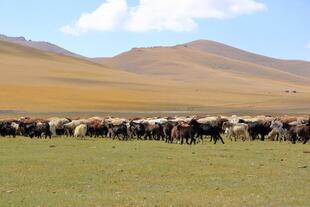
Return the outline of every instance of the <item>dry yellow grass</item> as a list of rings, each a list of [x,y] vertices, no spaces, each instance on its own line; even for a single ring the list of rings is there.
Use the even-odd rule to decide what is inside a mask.
[[[142,48],[134,49],[128,52],[123,53],[113,58],[103,60],[102,63],[118,69],[141,74],[146,74],[156,76],[163,76],[184,81],[204,81],[209,85],[213,84],[220,85],[218,81],[221,80],[221,84],[225,85],[226,81],[230,81],[229,84],[231,83],[245,86],[248,84],[258,85],[262,82],[267,81],[277,81],[285,83],[283,84],[292,83],[300,85],[310,84],[310,79],[309,78],[286,72],[273,68],[229,58],[201,51],[196,49],[181,47],[159,47],[157,48]],[[253,78],[259,78],[263,80],[257,83],[253,81]]]
[[[154,70],[153,75],[147,72],[143,75],[114,69],[112,65],[108,67],[88,61],[70,57],[57,55],[10,43],[0,41],[0,110],[14,110],[32,112],[50,112],[133,111],[202,111],[211,112],[240,111],[282,112],[303,113],[309,110],[308,104],[310,100],[310,89],[307,79],[273,69],[223,58],[213,55],[200,54],[181,48],[185,51],[176,51],[172,48],[172,53],[162,48],[156,48],[154,53],[146,49],[135,51],[137,61],[150,61],[145,70]],[[208,61],[211,65],[220,65],[222,70],[216,70],[212,67],[206,68],[198,61]],[[296,90],[301,93],[293,94],[287,94],[283,91],[287,89]],[[175,60],[175,65],[166,65],[169,61]],[[164,62],[157,62],[159,58]],[[196,59],[202,56],[202,59]]]

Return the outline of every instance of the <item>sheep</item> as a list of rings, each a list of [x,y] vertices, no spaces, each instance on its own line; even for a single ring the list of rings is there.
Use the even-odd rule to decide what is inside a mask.
[[[79,137],[84,138],[86,136],[87,130],[87,126],[86,124],[82,124],[78,126],[77,126],[74,131],[74,137],[78,138]]]
[[[277,129],[275,128],[273,128],[271,132],[267,135],[267,139],[271,141],[276,141],[278,138],[279,134]]]
[[[58,135],[57,134],[56,131],[58,130],[62,130],[64,129],[64,125],[70,122],[70,120],[66,118],[61,118],[53,117],[55,118],[50,118],[49,121],[50,131],[53,137]]]
[[[123,118],[116,118],[108,117],[103,120],[107,123],[115,125],[120,125],[124,123],[128,123],[129,121],[127,119]]]
[[[243,137],[243,141],[246,141],[244,140],[249,139],[248,125],[247,124],[239,123],[237,124],[233,124],[225,129],[225,134],[227,134],[228,138],[230,138],[232,142],[232,138],[233,136],[236,142],[236,138]]]

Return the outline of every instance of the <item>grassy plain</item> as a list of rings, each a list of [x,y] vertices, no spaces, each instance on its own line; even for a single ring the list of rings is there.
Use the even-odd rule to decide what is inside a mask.
[[[31,140],[24,138],[8,139],[0,138],[0,206],[73,206],[77,207],[82,206],[230,206],[309,206],[310,200],[310,162],[309,145],[269,142],[231,142],[227,140],[225,145],[220,144],[214,145],[206,141],[195,146],[184,146],[153,141],[133,141],[125,142],[102,139],[94,139],[80,140],[68,138],[55,138],[51,140]]]

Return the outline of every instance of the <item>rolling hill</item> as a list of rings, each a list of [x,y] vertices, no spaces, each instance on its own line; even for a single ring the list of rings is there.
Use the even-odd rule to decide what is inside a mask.
[[[202,40],[197,40],[199,41],[194,41],[187,44],[179,45],[182,47],[187,47],[213,54],[228,58],[245,62],[249,62],[255,64],[263,66],[277,69],[304,77],[310,78],[310,62],[297,60],[282,60],[256,54],[249,52],[236,48],[223,44],[214,41]]]
[[[105,65],[112,66],[119,69],[140,74],[159,75],[170,76],[176,79],[186,80],[191,79],[214,79],[214,74],[228,75],[229,77],[238,76],[254,76],[273,80],[293,82],[300,84],[308,84],[310,79],[310,62],[302,61],[281,60],[267,57],[251,53],[216,42],[204,40],[200,40],[185,44],[169,47],[135,48],[128,52],[123,53],[112,58],[103,58],[100,62]],[[98,61],[101,59],[95,59]]]
[[[165,101],[165,95],[163,91],[175,85],[172,81],[160,81],[155,78],[114,70],[86,60],[45,52],[25,46],[4,41],[0,41],[0,70],[1,74],[0,79],[0,110],[36,111],[40,112],[51,111],[99,111],[122,110],[145,110],[156,105],[157,108],[166,107],[168,101]]]
[[[171,47],[137,48],[112,58],[96,59],[96,62],[81,58],[64,55],[6,41],[0,40],[0,100],[0,113],[6,111],[24,111],[36,113],[50,112],[152,112],[167,111],[201,113],[303,113],[309,112],[310,90],[310,79],[293,71],[294,67],[285,69],[273,67],[265,62],[257,62],[245,55],[232,56],[221,54],[221,48],[217,52],[202,46],[196,42]],[[308,62],[289,61],[292,65],[296,62],[304,67]],[[297,93],[286,93],[285,90],[296,90]],[[260,56],[271,62],[275,59]]]

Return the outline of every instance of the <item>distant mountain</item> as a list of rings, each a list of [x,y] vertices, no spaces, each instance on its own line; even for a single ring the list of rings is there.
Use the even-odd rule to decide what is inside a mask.
[[[217,55],[228,58],[245,62],[248,62],[267,67],[279,69],[279,70],[283,71],[302,76],[310,77],[310,62],[298,60],[284,60],[272,58],[265,56],[249,52],[233,47],[213,41],[205,40],[198,40],[185,44],[175,47],[186,47]]]
[[[205,40],[196,41],[171,47],[136,48],[129,51],[108,59],[104,58],[100,62],[105,65],[122,70],[139,74],[145,74],[172,78],[176,80],[191,81],[205,81],[205,84],[224,82],[223,84],[232,83],[241,84],[247,82],[252,79],[257,82],[260,79],[287,82],[302,84],[310,84],[310,63],[305,61],[299,61],[281,60],[267,57],[248,52],[219,43]]]
[[[75,57],[78,58],[86,58],[82,56],[69,51],[54,44],[48,42],[42,41],[36,41],[28,40],[24,37],[10,37],[5,35],[1,35],[0,33],[0,40],[25,46],[27,46],[38,49],[43,51],[50,52],[57,54]]]

